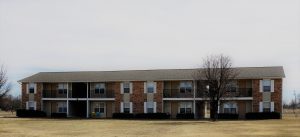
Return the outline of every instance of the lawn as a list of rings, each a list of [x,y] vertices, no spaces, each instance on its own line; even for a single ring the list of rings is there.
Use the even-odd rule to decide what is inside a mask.
[[[171,120],[112,120],[108,119],[104,120],[90,119],[48,119],[26,118],[7,118],[8,114],[0,111],[0,115],[6,115],[6,117],[0,117],[0,137],[30,137],[34,136],[39,137],[48,137],[57,136],[61,137],[86,136],[91,136],[104,137],[102,136],[115,137],[125,136],[128,137],[156,137],[163,136],[161,137],[187,136],[185,137],[212,136],[228,137],[237,136],[252,137],[263,136],[267,137],[272,136],[285,137],[289,136],[293,137],[300,136],[300,117],[295,118],[293,115],[288,115],[281,120],[268,120],[246,121],[241,120],[235,121],[223,121],[213,122],[202,120],[183,121]]]

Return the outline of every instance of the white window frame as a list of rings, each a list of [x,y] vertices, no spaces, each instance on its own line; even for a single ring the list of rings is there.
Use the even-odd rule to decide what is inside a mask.
[[[183,94],[188,93],[193,93],[193,82],[191,81],[181,81],[179,87],[180,92],[179,90],[179,92]],[[180,89],[184,89],[184,93],[180,91],[182,90]],[[190,89],[190,92],[187,90]]]
[[[26,104],[26,109],[29,110],[36,110],[36,101],[27,101]],[[32,108],[34,109],[29,109]]]
[[[106,88],[105,87],[105,83],[96,83],[94,89],[94,94],[101,94],[105,94]],[[104,89],[102,90],[105,92],[101,93],[101,89]],[[96,90],[99,90],[99,93],[96,93]]]
[[[58,92],[59,94],[63,94],[67,94],[68,90],[67,92],[68,86],[68,84],[66,83],[59,83],[58,86]],[[63,92],[61,93],[60,92],[60,90],[63,90]]]
[[[237,114],[238,112],[238,106],[236,102],[226,102],[224,103],[223,104],[223,113],[225,113],[225,109],[230,109],[234,108],[235,110],[234,114]],[[230,113],[232,113],[231,111]]]
[[[122,107],[122,111],[120,112],[125,113],[132,113],[132,109],[131,106],[132,108],[132,103],[130,102],[122,102],[123,107],[122,105],[121,109]],[[128,112],[125,112],[126,109],[128,109]]]
[[[67,102],[58,102],[57,105],[57,113],[67,113],[68,109],[67,111]],[[63,111],[60,111],[60,107],[61,109]]]
[[[98,102],[100,103],[96,103],[94,107],[94,111],[95,113],[99,113],[97,111],[95,111],[96,108],[100,109],[99,110],[100,115],[101,114],[107,113],[106,112],[106,106],[104,102]],[[103,109],[103,112],[101,112],[101,109]]]
[[[28,83],[27,86],[27,94],[35,94],[36,92],[36,87],[37,89],[36,83]],[[33,93],[30,93],[30,89],[33,89]]]
[[[181,109],[184,109],[184,114],[188,113],[187,112],[187,109],[190,109],[190,113],[194,113],[193,110],[193,102],[180,102],[179,109],[178,108],[178,113],[181,113]]]
[[[157,107],[156,103],[157,102],[149,101],[148,102],[144,102],[144,113],[156,113],[156,108],[157,110],[156,105]],[[150,112],[147,110],[152,108],[153,110],[154,111]]]
[[[153,81],[146,81],[148,82],[144,82],[144,93],[156,93],[156,87],[157,83]],[[148,90],[149,86],[154,86],[152,88],[153,88],[153,92],[149,92]],[[150,87],[150,88],[151,88],[151,87]]]

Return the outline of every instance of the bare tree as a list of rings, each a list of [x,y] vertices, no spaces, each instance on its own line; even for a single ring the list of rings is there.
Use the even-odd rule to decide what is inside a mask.
[[[202,93],[203,95],[209,99],[210,103],[210,118],[213,120],[217,120],[218,116],[218,107],[220,106],[220,102],[225,95],[229,88],[231,82],[235,79],[238,74],[237,70],[232,67],[232,62],[230,58],[221,54],[222,55],[214,55],[204,58],[202,68],[198,69],[196,75],[196,80],[201,81],[202,85],[206,88],[207,88],[207,91]]]
[[[11,88],[9,87],[11,87],[9,83],[8,84],[8,79],[6,75],[6,71],[3,65],[2,65],[0,69],[0,102],[2,98],[7,95],[7,94],[10,90]]]
[[[294,90],[294,100],[293,98],[290,105],[293,111],[295,117],[297,117],[297,114],[295,110],[297,109],[297,105],[298,105],[296,96],[296,92]]]

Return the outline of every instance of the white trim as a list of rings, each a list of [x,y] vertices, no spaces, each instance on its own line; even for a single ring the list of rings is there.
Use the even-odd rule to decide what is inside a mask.
[[[230,98],[223,98],[220,100],[253,100],[253,97],[232,97]],[[189,101],[193,101],[194,99],[194,98],[163,98],[163,100],[168,101],[168,100],[181,101],[185,101],[185,100]],[[208,98],[195,98],[195,100],[196,101],[207,100],[211,100]]]
[[[131,101],[130,104],[130,113],[133,113],[133,105]]]
[[[263,102],[259,102],[259,112],[263,112]]]
[[[33,101],[34,105],[34,110],[37,110],[37,106],[36,108],[37,104],[36,101]]]
[[[133,92],[133,83],[131,81],[129,84],[130,88],[129,86],[130,92],[131,95]]]
[[[120,85],[120,93],[123,94],[124,94],[124,89],[123,82],[121,82]]]
[[[274,80],[271,80],[271,92],[274,92]]]
[[[147,113],[147,102],[144,102],[144,113]]]
[[[27,100],[26,103],[26,110],[30,109],[29,108],[28,104],[29,104]]]
[[[259,80],[259,92],[263,92],[263,85],[262,80]]]
[[[193,98],[163,98],[163,100],[176,100],[183,101],[187,100],[191,101],[195,99]]]
[[[223,98],[219,100],[253,100],[253,97],[229,97],[227,98]],[[195,101],[207,100],[211,100],[208,98],[195,98]],[[171,100],[174,99],[173,97]]]
[[[40,100],[52,100],[56,101],[63,100],[69,100],[66,98],[43,98]],[[69,98],[70,101],[72,98]],[[83,99],[86,100],[86,98]],[[75,98],[74,99],[75,101]],[[77,101],[77,98],[76,99]],[[78,100],[79,100],[79,99],[78,98]]]
[[[147,93],[147,82],[144,82],[144,93]]]
[[[114,98],[89,98],[86,100],[93,101],[114,101],[116,99]]]
[[[273,112],[274,112],[274,102],[271,102],[270,111]]]
[[[120,102],[120,112],[123,113],[124,113],[124,103],[122,102]]]
[[[66,104],[67,110],[67,117],[69,117],[69,101],[68,99]]]
[[[156,113],[157,111],[157,106],[156,108],[157,104],[156,102],[152,102],[154,103],[153,106],[153,113]]]
[[[83,101],[87,101],[85,100],[92,101],[113,101],[116,99],[114,98],[43,98],[40,100],[64,100],[77,101],[75,100]]]

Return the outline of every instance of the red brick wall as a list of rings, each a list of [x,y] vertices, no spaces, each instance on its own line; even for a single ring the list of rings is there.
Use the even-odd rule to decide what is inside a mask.
[[[22,94],[22,103],[21,107],[22,109],[26,109],[26,101],[30,100],[29,99],[29,94],[26,94],[26,84],[28,83],[22,83],[21,87],[22,89],[21,93],[22,91],[21,96]]]
[[[144,82],[142,81],[136,81],[132,82],[133,84],[133,92],[134,93],[130,94],[130,101],[132,102],[133,106],[133,113],[144,113],[144,102],[145,100],[144,95],[145,97],[144,92]]]
[[[274,92],[271,93],[271,101],[274,102],[274,111],[282,113],[282,79],[274,79]],[[259,112],[259,102],[263,101],[262,100],[262,94],[263,93],[259,92],[259,79],[255,79],[257,80],[253,80],[253,112]]]
[[[259,102],[263,101],[262,100],[262,94],[259,90],[260,86],[259,83],[260,85],[260,80],[258,79],[256,79],[252,81],[252,91],[253,95],[252,93],[253,99],[253,112],[259,112]]]
[[[112,88],[114,90],[115,100],[115,112],[118,113],[120,112],[120,104],[122,97],[121,98],[120,87],[120,82],[114,82],[113,81],[111,89]]]
[[[37,85],[36,94],[34,94],[34,101],[36,101],[36,110],[41,110],[41,102],[42,102],[41,100],[42,96],[43,84],[41,83],[36,83]],[[26,93],[27,89],[27,83],[22,83],[22,103],[21,107],[24,109],[26,109],[26,102],[29,101],[29,94]]]
[[[41,101],[42,97],[43,85],[42,83],[36,83],[37,85],[36,94],[34,95],[34,99],[36,102],[36,110],[41,110],[41,106],[42,100]]]
[[[271,93],[271,99],[274,103],[274,111],[279,112],[281,113],[282,111],[282,79],[275,79],[274,82],[274,91],[275,92]]]
[[[157,84],[155,85],[157,86],[156,89],[156,93],[154,95],[154,100],[157,104],[156,112],[157,110],[157,112],[161,112],[163,111],[162,108],[163,102],[162,104],[163,92],[163,83],[165,82],[161,81],[156,81]]]

